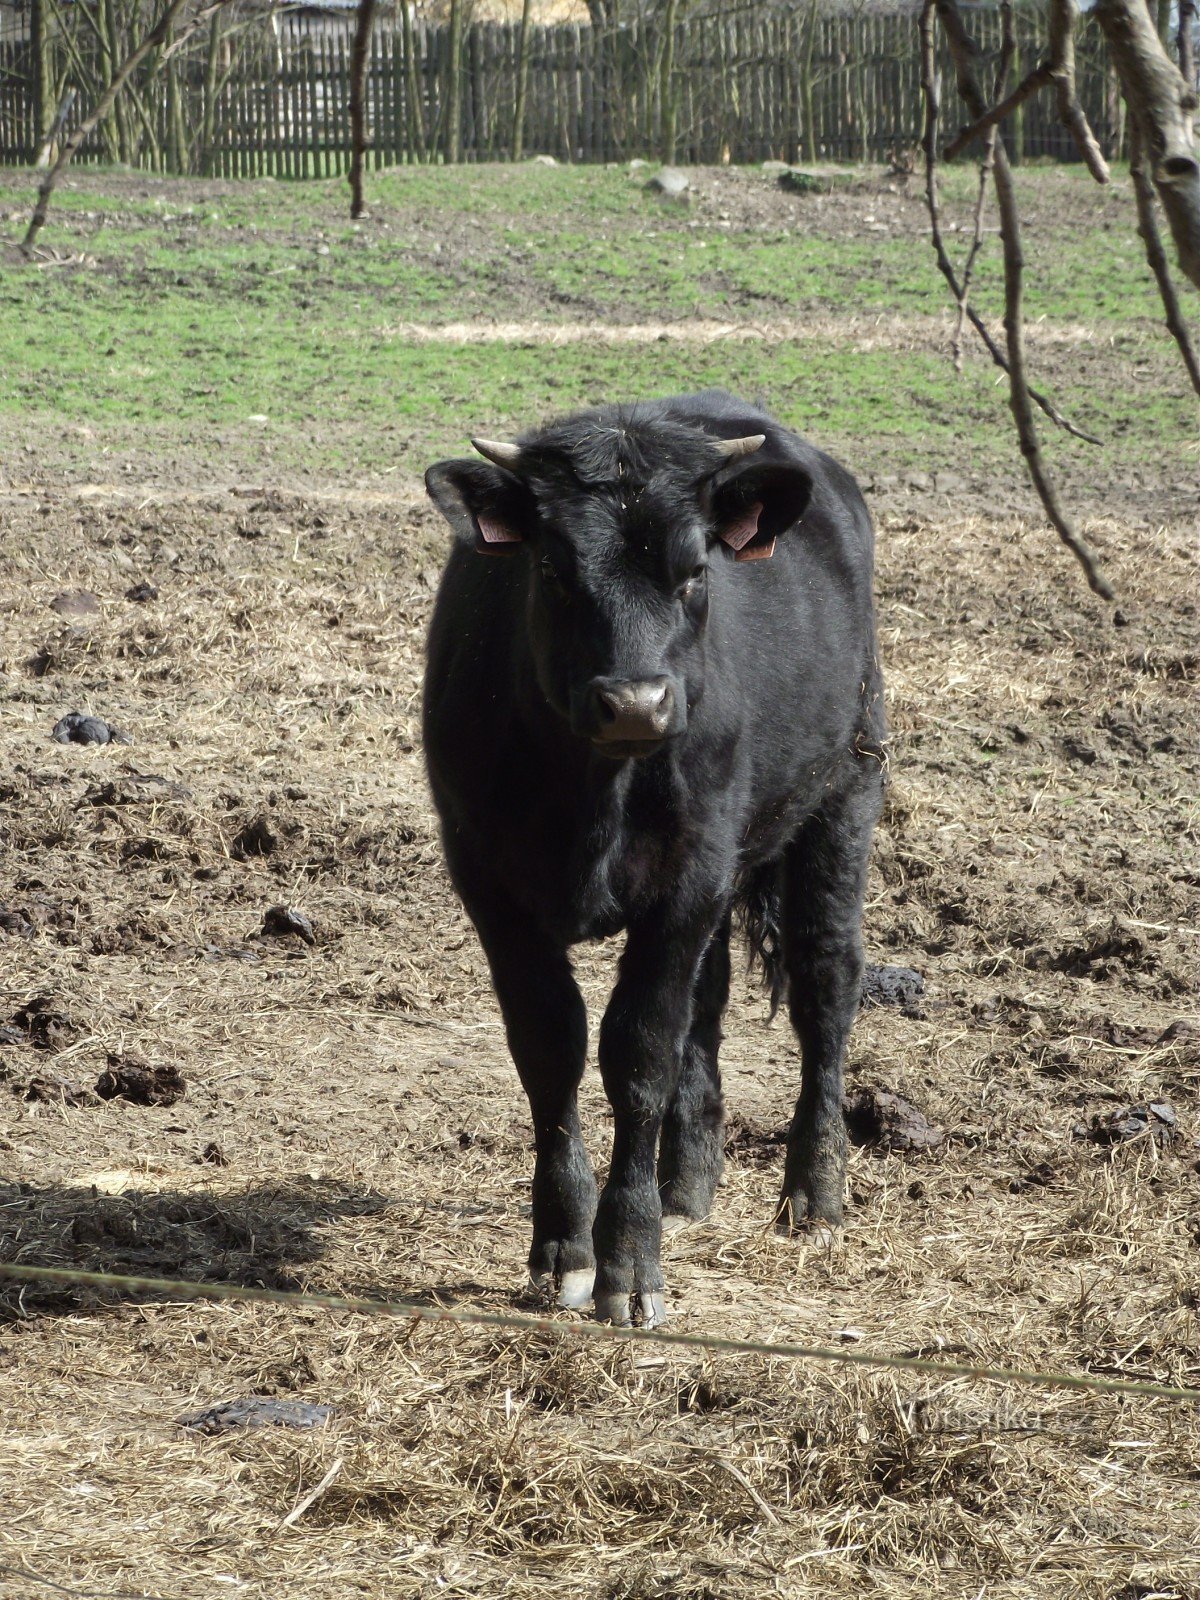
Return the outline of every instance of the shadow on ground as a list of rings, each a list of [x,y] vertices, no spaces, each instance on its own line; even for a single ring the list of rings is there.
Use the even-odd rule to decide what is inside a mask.
[[[321,1179],[221,1194],[128,1191],[113,1195],[91,1188],[0,1183],[0,1262],[298,1291],[306,1286],[297,1269],[322,1257],[328,1241],[327,1226],[342,1219],[370,1215],[386,1209],[388,1201],[382,1194]],[[145,1296],[92,1289],[0,1281],[0,1321],[36,1314],[93,1308]]]

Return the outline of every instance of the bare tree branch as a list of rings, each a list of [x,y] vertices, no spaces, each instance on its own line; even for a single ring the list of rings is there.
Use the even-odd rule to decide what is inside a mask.
[[[983,224],[984,210],[994,158],[996,134],[994,128],[986,132],[984,153],[980,164],[978,188],[974,213],[972,241],[963,268],[961,279],[961,294],[952,345],[955,369],[962,371],[962,336],[973,271],[984,242]],[[993,90],[993,99],[998,102],[1002,96],[1016,48],[1012,0],[1001,0],[1002,38]]]
[[[984,155],[980,165],[978,186],[974,216],[972,241],[962,271],[956,325],[952,343],[954,362],[957,371],[962,371],[962,338],[964,323],[968,309],[968,299],[974,267],[983,243],[983,223],[984,209],[995,153],[996,130],[991,128],[986,135]]]
[[[1048,517],[1062,541],[1078,559],[1093,591],[1106,599],[1114,599],[1114,591],[1100,569],[1096,555],[1066,517],[1043,462],[1025,372],[1023,307],[1023,263],[1019,214],[1011,171],[1002,139],[997,134],[993,175],[999,210],[1004,257],[1005,301],[1005,324],[1011,408],[1031,479]],[[955,62],[959,91],[973,117],[980,118],[986,110],[986,102],[975,73],[976,46],[964,26],[955,0],[932,0]],[[931,39],[925,54],[933,52]]]
[[[1177,343],[1193,386],[1200,396],[1200,368],[1181,310],[1160,236],[1156,220],[1154,190],[1146,171],[1139,137],[1135,128],[1132,143],[1130,169],[1138,215],[1139,231],[1145,245],[1147,260],[1156,279],[1164,308],[1167,326]]]
[[[1173,237],[1181,269],[1200,289],[1200,164],[1196,151],[1192,116],[1197,104],[1196,92],[1168,56],[1143,0],[1097,0],[1095,14],[1107,40],[1129,110],[1150,166],[1151,177]]]
[[[930,217],[931,240],[938,266],[955,299],[976,331],[995,364],[1008,374],[1008,361],[979,315],[969,301],[947,252],[942,234],[937,189],[937,135],[940,106],[937,85],[935,29],[936,0],[925,0],[920,26],[922,45],[922,82],[924,94],[925,116],[922,142],[926,171],[926,199]],[[1048,398],[1031,387],[1029,395],[1052,422],[1073,436],[1097,446],[1101,441],[1063,416]]]

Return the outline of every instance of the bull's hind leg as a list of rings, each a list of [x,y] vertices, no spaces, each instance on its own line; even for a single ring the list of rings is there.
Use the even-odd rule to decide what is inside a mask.
[[[679,1081],[664,1118],[658,1157],[658,1181],[661,1194],[664,1230],[686,1220],[701,1220],[709,1214],[722,1171],[724,1114],[718,1060],[721,1037],[721,1019],[728,999],[730,983],[730,924],[728,916],[709,943],[694,990],[691,1028],[685,1046]]]
[[[591,1231],[598,1198],[594,1174],[582,1140],[576,1094],[585,1065],[587,1041],[586,1011],[565,950],[545,936],[524,912],[507,901],[464,896],[483,942],[504,1020],[510,1051],[531,1106],[536,1154],[532,1193],[533,1237],[528,1264],[534,1287],[556,1293],[558,1305],[579,1309],[590,1304],[596,1270]]]
[[[880,807],[880,772],[873,761],[858,768],[851,788],[827,801],[788,846],[784,859],[783,954],[788,979],[790,1016],[801,1046],[802,1086],[789,1132],[777,1223],[784,1232],[801,1231],[815,1224],[837,1225],[842,1221],[846,1155],[846,1136],[843,1107],[843,1070],[846,1045],[860,1001],[862,968],[861,919],[870,846]]]

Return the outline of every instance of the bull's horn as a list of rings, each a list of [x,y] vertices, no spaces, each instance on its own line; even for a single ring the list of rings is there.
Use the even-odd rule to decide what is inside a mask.
[[[521,456],[521,448],[514,443],[493,441],[481,438],[472,438],[470,442],[477,452],[497,465],[508,470],[514,470]]]
[[[719,456],[727,460],[733,460],[754,453],[765,443],[766,436],[761,434],[714,441],[713,446]]]

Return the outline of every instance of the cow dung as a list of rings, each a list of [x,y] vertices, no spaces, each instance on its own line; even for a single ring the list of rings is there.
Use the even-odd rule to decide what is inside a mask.
[[[924,991],[924,979],[920,973],[907,967],[869,964],[864,968],[861,996],[863,1005],[912,1007]]]
[[[1166,1144],[1174,1137],[1177,1126],[1176,1112],[1168,1102],[1153,1102],[1126,1106],[1106,1114],[1094,1114],[1089,1124],[1076,1123],[1072,1131],[1073,1137],[1103,1146],[1111,1146],[1148,1135],[1156,1144]]]
[[[178,1068],[170,1064],[150,1064],[132,1057],[109,1055],[107,1068],[96,1081],[95,1091],[103,1100],[122,1099],[141,1106],[171,1106],[186,1094],[186,1082]]]
[[[921,1111],[905,1099],[887,1090],[874,1087],[862,1087],[846,1099],[844,1109],[849,1138],[855,1146],[868,1146],[887,1153],[915,1152],[935,1148],[945,1140],[943,1131],[930,1123]]]
[[[310,946],[315,945],[316,941],[312,923],[304,914],[290,907],[279,905],[268,908],[264,915],[261,933],[267,936],[280,937],[297,936]]]

